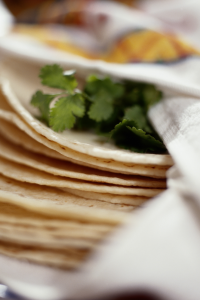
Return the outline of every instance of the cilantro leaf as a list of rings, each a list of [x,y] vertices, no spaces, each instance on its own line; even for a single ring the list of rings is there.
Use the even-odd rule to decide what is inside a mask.
[[[147,111],[153,105],[160,101],[160,100],[162,96],[162,92],[156,89],[157,88],[153,85],[148,84],[143,90],[143,94],[144,108]]]
[[[144,130],[150,133],[152,132],[152,130],[149,124],[146,116],[141,106],[137,105],[134,105],[134,106],[127,108],[125,111],[124,119],[131,120],[135,121],[137,125],[136,127]]]
[[[84,99],[81,94],[77,94],[66,96],[68,97],[62,97],[56,102],[54,107],[51,109],[50,114],[50,125],[54,131],[58,131],[57,132],[72,128],[74,125],[76,120],[75,116],[79,117],[83,117],[85,112]]]
[[[32,97],[31,102],[32,105],[38,108],[41,114],[40,119],[44,121],[48,126],[49,124],[49,106],[51,102],[57,95],[53,95],[45,94],[41,91],[37,91]]]
[[[112,115],[113,111],[113,98],[103,89],[96,93],[96,94],[92,99],[93,101],[88,112],[89,117],[93,120],[97,121],[98,122],[104,120],[106,120]]]
[[[135,88],[127,94],[127,102],[129,102],[131,104],[136,104],[140,102],[141,94],[139,89],[137,88]]]
[[[164,145],[161,141],[156,139],[152,136],[148,134],[141,129],[138,129],[134,127],[127,126],[127,127],[134,135],[134,139],[137,140],[137,144],[147,152],[162,152],[166,151],[166,149]]]
[[[143,104],[142,101],[143,96],[142,93],[147,84],[138,82],[127,81],[128,80],[124,81],[125,91],[125,96],[126,94],[125,101],[126,105],[129,106],[136,104],[141,105]]]
[[[124,90],[123,86],[117,83],[112,82],[110,78],[99,79],[95,76],[93,75],[88,78],[85,88],[85,92],[89,94],[89,98],[92,103],[89,109],[88,114],[91,119],[96,121],[99,122],[104,120],[108,120],[112,115],[114,110],[115,99],[119,98],[123,95],[124,91]]]
[[[137,126],[135,122],[133,121],[126,120],[124,119],[123,121],[116,125],[114,129],[110,132],[110,136],[115,142],[119,147],[127,149],[133,147],[132,137],[132,133],[128,130],[127,126],[134,127],[132,126]]]
[[[137,124],[133,121],[125,120],[124,118],[124,120],[115,126],[114,130],[111,131],[111,136],[115,141],[115,142],[119,147],[132,150],[133,151],[143,153],[150,152],[159,153],[167,151],[164,145],[161,141],[157,140],[152,136],[148,134],[144,133],[146,132],[141,129],[136,128]]]
[[[96,133],[100,135],[104,135],[104,136],[111,132],[117,123],[118,124],[121,120],[122,116],[121,115],[121,107],[117,105],[117,106],[114,107],[114,110],[112,114],[109,119],[104,121],[98,122],[96,122],[95,131]]]
[[[90,130],[92,128],[94,129],[96,126],[96,122],[94,120],[90,119],[87,113],[85,113],[83,117],[77,117],[74,129],[81,130]],[[89,108],[90,104],[90,102],[87,97],[86,98],[84,93],[82,93],[82,94],[85,99],[85,111],[87,112]]]
[[[70,93],[72,93],[77,86],[77,82],[74,76],[72,75],[64,75],[63,70],[61,67],[56,64],[52,65],[47,65],[45,66],[41,69],[39,77],[41,78],[41,83],[50,87],[57,88],[61,89],[66,90]]]
[[[111,132],[111,137],[114,137],[115,138],[117,134],[122,132],[122,130],[126,129],[127,126],[136,126],[136,123],[133,121],[128,120],[124,119],[124,120],[115,126],[115,127]]]
[[[93,130],[96,126],[96,122],[94,120],[90,119],[88,115],[86,114],[82,117],[78,117],[76,120],[75,126],[74,129],[81,130],[90,130],[92,128]]]
[[[124,87],[120,84],[113,82],[109,77],[103,78],[105,79],[100,79],[93,75],[92,75],[88,77],[87,82],[85,87],[86,93],[87,91],[90,95],[97,94],[95,93],[103,89],[104,90],[114,98],[118,98],[122,96],[124,92]]]

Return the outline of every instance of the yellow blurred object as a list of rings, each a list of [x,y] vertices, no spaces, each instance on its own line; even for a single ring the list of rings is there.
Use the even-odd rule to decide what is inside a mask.
[[[30,36],[51,47],[90,59],[98,59],[113,63],[149,62],[167,62],[176,61],[183,58],[194,55],[200,55],[200,52],[182,41],[171,35],[164,34],[148,30],[135,31],[124,35],[124,36],[113,42],[113,45],[108,49],[106,53],[98,54],[84,50],[74,44],[67,32],[60,32],[55,35],[50,28],[39,25],[25,25],[19,24],[14,27],[13,31],[22,34]]]
[[[193,55],[200,55],[200,52],[178,39],[170,35],[166,35],[156,32],[148,30],[143,30],[145,31],[140,31],[131,33],[123,37],[115,43],[115,45],[108,52],[103,59],[109,62],[125,63],[130,62],[165,62],[178,60],[185,57]]]
[[[31,25],[19,24],[14,26],[13,31],[13,32],[25,35],[26,36],[31,37],[43,43],[59,50],[61,50],[72,54],[81,56],[90,59],[99,59],[99,57],[91,53],[91,54],[83,50],[72,43],[69,36],[67,35],[67,31],[64,35],[61,31],[56,35],[56,40],[52,34],[52,30],[47,27],[39,25]]]

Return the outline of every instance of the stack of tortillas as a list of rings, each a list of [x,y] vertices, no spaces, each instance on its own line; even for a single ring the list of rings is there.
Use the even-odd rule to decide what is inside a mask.
[[[39,66],[13,59],[9,62],[4,62],[1,66],[0,124],[0,253],[14,257],[48,265],[66,268],[73,268],[79,266],[93,248],[119,224],[125,221],[128,217],[128,213],[144,202],[162,192],[166,187],[165,179],[167,170],[172,164],[172,158],[168,155],[140,154],[119,149],[93,134],[73,131],[66,131],[61,134],[53,131],[37,120],[34,116],[37,112],[30,104],[31,95],[38,89],[47,90],[40,85],[38,77]]]

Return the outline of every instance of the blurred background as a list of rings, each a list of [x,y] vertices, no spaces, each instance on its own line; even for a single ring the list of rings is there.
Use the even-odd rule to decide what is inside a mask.
[[[172,0],[153,0],[149,1],[141,0],[115,0],[111,1],[79,0],[29,0],[31,1],[19,0],[15,1],[9,0],[5,0],[1,2],[2,25],[1,31],[10,28],[12,34],[29,37],[47,46],[57,50],[78,55],[91,60],[103,60],[112,63],[135,63],[139,62],[162,63],[173,62],[187,57],[193,55],[199,55],[200,43],[199,39],[200,33],[200,22],[199,13],[200,4],[198,1]],[[14,23],[12,28],[4,24],[12,21]]]

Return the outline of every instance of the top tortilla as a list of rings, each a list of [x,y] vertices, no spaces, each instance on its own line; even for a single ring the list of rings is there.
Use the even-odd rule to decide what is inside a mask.
[[[71,163],[66,161],[62,161],[47,157],[43,155],[35,154],[9,142],[0,135],[1,144],[0,151],[0,156],[8,160],[40,170],[54,175],[84,180],[85,181],[105,183],[120,185],[125,186],[132,186],[156,188],[165,188],[166,184],[165,180],[154,179],[145,177],[124,175],[122,174],[113,174],[109,172],[102,171]]]
[[[128,163],[124,163],[113,160],[108,160],[95,157],[75,151],[67,147],[62,146],[59,144],[47,139],[46,137],[38,133],[26,123],[15,113],[8,111],[0,109],[0,119],[6,120],[6,121],[10,122],[15,125],[21,130],[43,145],[55,150],[64,156],[70,161],[74,163],[97,169],[99,169],[116,173],[129,174],[136,174],[144,176],[152,177],[157,178],[165,178],[167,169],[170,166],[161,166],[147,165]],[[1,100],[0,102],[0,108],[1,106]],[[1,131],[2,135],[4,133]]]
[[[40,84],[38,76],[39,72],[38,65],[34,66],[27,63],[22,64],[17,61],[13,61],[10,63],[7,62],[2,64],[2,77],[1,81],[2,85],[2,89],[10,105],[23,119],[27,123],[39,134],[52,141],[76,151],[91,156],[103,159],[110,159],[125,163],[134,163],[146,165],[148,164],[152,165],[171,166],[173,163],[172,159],[170,155],[148,154],[135,153],[127,150],[121,150],[112,144],[103,141],[96,135],[89,132],[78,132],[71,130],[66,130],[62,133],[57,133],[52,130],[34,118],[32,114],[36,114],[37,112],[30,104],[31,97],[37,89],[44,90],[48,90]]]

